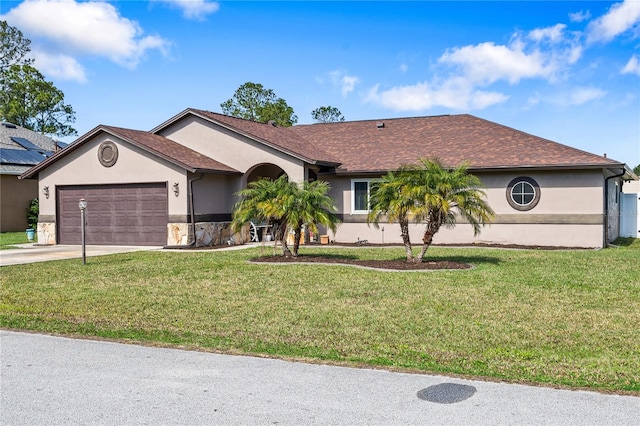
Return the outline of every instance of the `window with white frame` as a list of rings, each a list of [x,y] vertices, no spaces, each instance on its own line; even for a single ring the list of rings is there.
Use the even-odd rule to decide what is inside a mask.
[[[507,187],[507,202],[515,209],[521,211],[527,211],[533,209],[538,203],[540,199],[540,188],[537,182],[533,179],[528,177],[523,176],[512,180]]]
[[[351,179],[351,210],[352,214],[366,214],[370,212],[369,203],[370,189],[371,179]]]

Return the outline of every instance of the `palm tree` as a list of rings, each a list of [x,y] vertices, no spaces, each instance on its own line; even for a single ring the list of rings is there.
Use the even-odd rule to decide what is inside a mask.
[[[288,210],[288,219],[289,225],[294,232],[293,256],[296,257],[298,253],[300,241],[303,225],[316,234],[318,231],[318,225],[323,225],[335,232],[339,221],[337,217],[334,213],[336,210],[333,199],[327,195],[330,188],[329,184],[324,181],[305,182],[300,186],[296,185],[294,190],[289,194],[290,200],[285,203]]]
[[[275,180],[267,179],[262,179],[255,181],[249,183],[246,188],[235,194],[241,198],[234,206],[232,222],[232,227],[235,231],[239,231],[243,226],[253,220],[265,221],[274,231],[274,251],[279,240],[282,244],[283,255],[287,256],[290,252],[287,246],[286,239],[286,232],[288,223],[287,212],[288,214],[287,201],[287,197],[292,191],[291,183],[289,183],[286,174]]]
[[[481,226],[489,224],[495,214],[485,199],[486,194],[481,189],[481,180],[467,171],[469,164],[464,163],[452,169],[445,168],[438,159],[429,160],[421,159],[421,166],[414,168],[410,175],[414,179],[412,183],[409,197],[416,201],[413,211],[417,223],[426,222],[426,226],[422,240],[423,244],[419,256],[415,258],[415,261],[421,262],[435,235],[443,225],[448,228],[455,228],[457,217],[456,213],[467,220],[472,226],[474,230],[474,235],[479,235]]]
[[[287,176],[285,174],[276,180],[262,179],[249,183],[247,187],[235,194],[242,198],[234,207],[232,226],[236,231],[251,220],[259,220],[267,222],[274,231],[274,250],[279,241],[282,245],[282,256],[292,255],[286,240],[289,228],[294,230],[294,237],[293,256],[297,256],[303,224],[316,233],[318,225],[326,226],[335,232],[338,220],[333,211],[336,210],[333,199],[326,195],[330,187],[327,183],[322,181],[304,182],[301,187],[294,182],[289,182]]]
[[[409,233],[409,228],[410,214],[415,207],[416,201],[411,195],[411,186],[413,170],[411,167],[404,166],[397,173],[389,172],[378,181],[372,184],[370,199],[370,212],[367,218],[367,223],[373,223],[376,230],[379,226],[379,222],[385,215],[389,223],[398,222],[400,226],[401,234],[407,257],[407,261],[413,260],[412,249]]]

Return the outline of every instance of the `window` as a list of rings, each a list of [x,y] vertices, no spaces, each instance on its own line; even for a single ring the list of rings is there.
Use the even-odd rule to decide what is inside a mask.
[[[507,188],[507,201],[515,210],[525,211],[533,209],[539,201],[540,197],[540,188],[536,181],[528,177],[518,177],[510,182]]]
[[[369,212],[369,202],[370,180],[364,179],[359,180],[351,180],[352,208],[352,214],[365,214]]]

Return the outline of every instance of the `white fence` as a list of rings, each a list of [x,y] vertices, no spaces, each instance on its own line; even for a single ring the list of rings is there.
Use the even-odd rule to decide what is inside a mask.
[[[640,238],[640,193],[621,193],[620,228],[620,237],[627,237]]]

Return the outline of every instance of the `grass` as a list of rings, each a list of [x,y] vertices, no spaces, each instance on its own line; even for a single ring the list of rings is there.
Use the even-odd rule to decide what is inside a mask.
[[[19,244],[29,243],[28,239],[25,232],[6,232],[0,233],[0,250],[5,249],[11,249],[18,248],[14,245]]]
[[[640,241],[636,240],[611,249],[575,251],[510,250],[475,248],[430,248],[430,258],[472,263],[476,268],[465,271],[409,272],[378,272],[342,266],[248,264],[248,258],[272,252],[268,248],[224,252],[140,252],[90,258],[86,266],[75,260],[3,267],[0,277],[0,326],[4,328],[119,339],[196,349],[261,355],[475,377],[640,395]],[[363,259],[404,257],[402,248],[313,248],[302,248],[303,254],[333,253]]]

